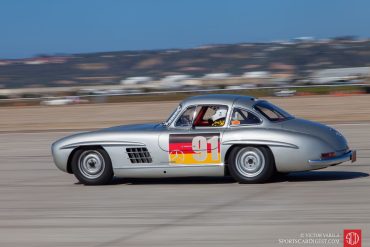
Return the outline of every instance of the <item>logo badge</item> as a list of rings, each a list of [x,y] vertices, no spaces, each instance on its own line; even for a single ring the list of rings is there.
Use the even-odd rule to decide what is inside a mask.
[[[170,160],[172,163],[176,163],[176,162],[180,163],[184,162],[185,158],[184,154],[183,152],[179,150],[174,150],[176,151],[171,151],[170,154]]]
[[[349,229],[345,229],[343,234],[344,240],[343,238],[344,247],[361,247],[361,242],[362,238],[361,233],[361,229],[352,229],[354,230]]]

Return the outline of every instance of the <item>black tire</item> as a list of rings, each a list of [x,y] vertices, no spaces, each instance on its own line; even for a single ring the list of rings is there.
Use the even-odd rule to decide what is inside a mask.
[[[273,175],[275,170],[274,161],[273,155],[269,149],[265,147],[247,146],[239,146],[232,149],[228,160],[229,168],[230,173],[233,178],[240,183],[262,183],[268,181]]]
[[[72,158],[71,165],[72,171],[76,178],[82,183],[86,185],[102,185],[110,183],[113,177],[113,171],[111,162],[110,158],[108,154],[104,149],[96,147],[91,147],[77,150],[74,154]]]

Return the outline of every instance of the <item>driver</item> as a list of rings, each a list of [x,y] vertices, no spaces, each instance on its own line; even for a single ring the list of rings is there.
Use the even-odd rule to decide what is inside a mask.
[[[213,116],[209,119],[212,127],[219,127],[224,126],[226,118],[227,110],[225,109],[218,109]]]

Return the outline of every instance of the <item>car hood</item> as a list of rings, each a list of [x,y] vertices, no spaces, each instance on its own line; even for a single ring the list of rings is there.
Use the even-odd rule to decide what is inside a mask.
[[[126,141],[134,143],[142,142],[143,135],[146,136],[153,136],[152,133],[159,131],[164,127],[160,124],[154,123],[152,124],[142,124],[128,125],[118,126],[87,132],[78,133],[71,135],[67,136],[56,141],[53,145],[56,149],[74,144],[79,144],[83,143],[91,145],[97,145],[97,143],[108,142],[119,142]]]
[[[319,138],[331,146],[337,151],[342,150],[347,148],[347,143],[345,139],[340,132],[330,127],[323,124],[303,119],[295,118],[282,123],[281,125],[284,130],[293,131],[302,133],[315,136],[315,137]]]
[[[156,123],[147,123],[143,124],[139,124],[125,125],[111,127],[95,131],[98,132],[115,132],[120,131],[118,132],[133,131],[150,131],[162,129],[164,127],[160,124]]]

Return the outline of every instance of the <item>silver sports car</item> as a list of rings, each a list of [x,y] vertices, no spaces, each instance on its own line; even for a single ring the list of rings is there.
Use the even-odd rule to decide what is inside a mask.
[[[339,164],[343,162],[356,160],[356,152],[349,149],[345,138],[336,130],[322,124],[297,118],[267,101],[241,95],[206,95],[192,97],[182,101],[166,121],[161,123],[119,126],[90,132],[72,135],[61,139],[52,144],[52,153],[56,166],[64,172],[73,173],[82,184],[97,185],[109,183],[113,176],[129,178],[162,177],[219,176],[230,175],[240,183],[258,183],[267,181],[275,172],[285,173],[318,169]]]

